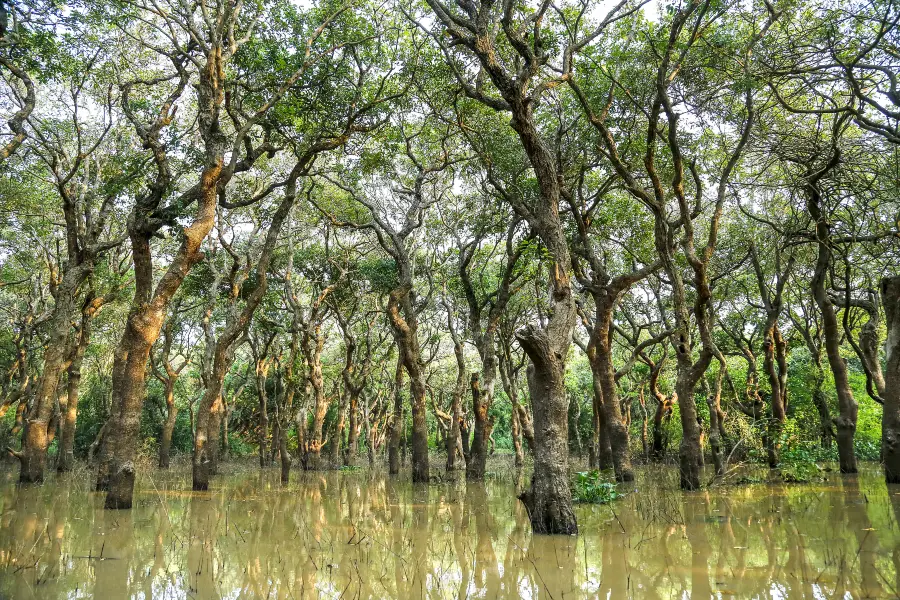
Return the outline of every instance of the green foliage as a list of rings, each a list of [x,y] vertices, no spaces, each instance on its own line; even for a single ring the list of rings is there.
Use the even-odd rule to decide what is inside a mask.
[[[813,481],[822,479],[822,469],[818,466],[817,461],[821,461],[824,454],[819,446],[812,443],[802,443],[794,439],[791,444],[783,446],[779,456],[779,466],[776,473],[783,483],[809,483]],[[789,433],[787,439],[791,439]]]
[[[592,470],[593,471],[579,472],[575,474],[575,478],[571,486],[573,499],[577,502],[591,504],[608,504],[624,496],[619,491],[616,484],[608,480],[603,472]]]
[[[781,465],[778,470],[781,480],[785,483],[809,483],[816,479],[821,479],[821,472],[817,465],[813,462],[805,462],[801,461],[795,462],[788,462],[784,461]]]

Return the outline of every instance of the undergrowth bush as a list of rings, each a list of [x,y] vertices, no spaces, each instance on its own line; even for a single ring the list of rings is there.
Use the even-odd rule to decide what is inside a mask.
[[[575,501],[580,503],[601,504],[608,504],[624,495],[619,492],[615,483],[607,480],[602,472],[595,470],[591,471],[581,472],[576,473],[575,479],[572,485],[572,494]]]

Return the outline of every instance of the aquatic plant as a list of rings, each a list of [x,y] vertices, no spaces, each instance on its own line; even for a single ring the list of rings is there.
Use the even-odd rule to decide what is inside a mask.
[[[607,480],[603,472],[596,470],[577,472],[572,487],[572,492],[573,500],[580,503],[599,504],[608,504],[623,496],[615,483]]]

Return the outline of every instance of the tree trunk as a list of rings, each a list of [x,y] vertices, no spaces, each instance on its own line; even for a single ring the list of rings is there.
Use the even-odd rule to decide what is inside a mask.
[[[258,365],[256,381],[259,407],[258,438],[258,452],[260,468],[265,468],[267,465],[268,432],[269,428],[266,383],[267,366]]]
[[[640,403],[642,419],[641,424],[641,440],[643,457],[646,462],[649,458],[648,427],[648,413],[646,407],[646,403],[643,382],[639,389],[639,403]]]
[[[854,447],[854,440],[857,422],[858,406],[850,387],[847,366],[840,354],[841,333],[833,305],[827,291],[826,278],[831,267],[832,255],[830,244],[830,228],[820,206],[820,196],[817,185],[811,183],[807,188],[807,203],[808,211],[816,223],[816,236],[818,253],[811,285],[812,294],[821,314],[826,354],[834,379],[838,402],[839,415],[836,420],[837,437],[840,468],[841,473],[857,473],[857,463]],[[837,162],[836,152],[832,162]]]
[[[900,483],[900,275],[881,280],[881,290],[883,305],[885,309],[887,325],[887,338],[885,344],[886,357],[883,416],[882,421],[882,450],[886,482],[890,484]]]
[[[484,400],[480,386],[480,378],[478,373],[472,373],[470,383],[473,404],[474,426],[474,433],[470,450],[470,455],[466,463],[466,481],[479,481],[483,479],[485,474],[488,445],[487,440],[490,434],[491,425],[488,421],[487,404]]]
[[[465,392],[466,380],[466,367],[463,346],[453,327],[452,315],[448,307],[448,324],[454,345],[454,354],[457,366],[457,376],[452,398],[448,436],[446,443],[447,457],[446,470],[450,472],[456,470],[457,449],[460,445],[462,433],[461,425],[462,417],[462,403]],[[468,450],[464,449],[464,460],[468,461]]]
[[[614,304],[613,300],[604,301],[599,293],[595,297],[596,310],[594,326],[588,348],[588,356],[591,367],[595,401],[599,398],[599,411],[602,423],[608,434],[616,480],[622,482],[633,481],[634,475],[629,454],[628,432],[622,417],[615,378],[615,370],[612,363],[611,333]]]
[[[215,44],[207,56],[206,63],[200,74],[198,89],[198,103],[201,108],[198,120],[206,152],[205,163],[198,185],[196,214],[192,223],[183,229],[183,240],[168,269],[154,288],[150,240],[155,230],[146,222],[150,212],[138,202],[129,219],[129,234],[132,244],[132,257],[135,268],[135,295],[123,335],[115,352],[112,385],[112,426],[107,437],[108,459],[98,473],[98,482],[108,478],[108,492],[104,507],[111,509],[131,509],[135,476],[135,453],[139,444],[140,416],[145,396],[146,368],[152,346],[160,335],[168,305],[192,267],[201,257],[201,244],[214,225],[219,184],[222,179],[226,141],[218,122],[219,108],[225,100],[221,81],[224,71],[221,47]]]
[[[349,407],[348,426],[347,447],[344,460],[344,464],[348,466],[355,466],[356,464],[358,453],[360,427],[359,418],[359,393],[354,390],[350,392]]]
[[[224,414],[224,405],[221,392],[210,409],[208,425],[208,438],[206,446],[209,474],[213,476],[217,475],[221,452],[220,448],[221,444],[221,432],[222,418]]]
[[[330,448],[329,459],[331,463],[331,468],[338,468],[341,463],[341,458],[340,454],[343,437],[344,426],[345,420],[343,403],[339,401],[339,403],[334,425]]]
[[[769,314],[764,331],[764,368],[770,384],[770,411],[768,427],[768,438],[767,449],[769,468],[777,468],[779,461],[778,453],[780,448],[782,427],[786,419],[786,369],[785,350],[786,344],[776,323],[777,314]]]
[[[577,534],[577,524],[573,510],[568,478],[568,445],[566,433],[568,429],[568,404],[563,377],[563,364],[549,353],[546,360],[536,361],[528,367],[528,383],[534,409],[535,434],[534,472],[532,476],[531,487],[520,496],[528,511],[534,534]]]
[[[75,308],[75,295],[78,286],[87,274],[86,270],[77,265],[73,265],[65,270],[62,280],[56,290],[55,301],[48,327],[49,334],[40,376],[35,387],[35,395],[24,417],[24,432],[21,452],[14,454],[20,461],[20,471],[19,482],[24,483],[39,483],[43,482],[50,436],[49,427],[57,402],[57,395],[60,379],[67,366],[68,339],[71,327],[71,322]],[[70,260],[74,261],[75,257],[71,255]]]
[[[389,473],[391,475],[399,474],[400,468],[400,451],[401,433],[403,428],[402,417],[402,406],[403,368],[402,348],[398,348],[398,355],[394,381],[393,410],[389,421],[388,442],[388,451]]]
[[[174,394],[174,388],[175,382],[170,379],[167,381],[165,390],[167,414],[166,419],[163,426],[159,450],[159,468],[164,469],[168,469],[170,465],[170,454],[171,442],[177,418],[178,409],[175,403]]]
[[[291,463],[290,452],[289,454],[287,443],[287,428],[283,427],[280,432],[279,439],[279,452],[281,461],[280,480],[282,484],[287,485],[289,482]]]
[[[517,471],[521,470],[524,466],[525,459],[522,441],[523,435],[523,427],[519,412],[521,408],[515,382],[513,378],[516,374],[510,372],[511,366],[509,357],[505,348],[504,353],[501,358],[499,365],[499,370],[503,387],[505,392],[509,398],[511,403],[511,431],[515,455],[515,467]]]
[[[411,283],[407,280],[389,293],[387,312],[402,359],[404,368],[409,376],[410,399],[412,419],[412,482],[429,482],[428,444],[426,417],[426,390],[420,349],[417,334],[417,318],[411,296]],[[401,276],[401,281],[409,278]]]
[[[103,302],[89,299],[82,312],[81,325],[73,356],[68,367],[67,386],[67,398],[60,442],[59,459],[57,469],[61,472],[70,471],[74,465],[74,445],[77,420],[77,412],[80,392],[81,370],[86,349],[90,342],[92,319]]]
[[[723,416],[720,403],[721,397],[722,382],[724,366],[720,366],[720,370],[717,376],[714,393],[711,394],[705,378],[702,380],[703,390],[706,395],[708,408],[710,416],[709,441],[716,477],[724,476],[723,448],[722,447],[723,443],[721,435],[721,425],[720,420]]]

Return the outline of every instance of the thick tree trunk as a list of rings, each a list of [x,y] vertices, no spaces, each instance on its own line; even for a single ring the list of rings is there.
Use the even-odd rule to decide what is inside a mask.
[[[882,423],[882,450],[886,482],[890,484],[900,484],[900,275],[881,280],[882,303],[885,309],[887,325],[887,338],[885,344],[886,363],[885,370],[884,401]]]
[[[466,481],[479,481],[483,479],[485,474],[488,445],[487,441],[492,427],[487,412],[488,407],[483,397],[480,385],[480,378],[478,373],[472,373],[470,383],[472,399],[474,421],[472,442],[470,450],[470,455],[466,463]]]
[[[104,507],[112,509],[131,509],[135,475],[135,456],[139,436],[141,410],[145,396],[146,368],[152,346],[160,334],[168,304],[195,262],[199,259],[201,243],[213,226],[215,215],[216,188],[215,182],[221,169],[221,160],[203,172],[203,181],[210,185],[203,191],[195,221],[184,230],[184,240],[178,253],[148,302],[141,299],[150,295],[149,284],[153,284],[149,240],[142,232],[132,235],[133,254],[136,270],[147,270],[141,277],[144,281],[143,290],[137,291],[125,330],[115,353],[112,384],[113,408],[111,416],[113,423],[104,441],[109,457],[101,466],[98,478],[98,487],[108,476],[108,492]]]
[[[134,308],[127,322],[125,331],[117,349],[113,369],[113,401],[112,424],[104,439],[104,461],[101,465],[98,481],[98,488],[103,489],[102,485],[105,479],[107,493],[105,507],[109,509],[131,509],[135,477],[135,457],[140,428],[140,416],[145,395],[146,367],[151,348],[159,334],[165,315],[165,308],[160,301],[147,305],[139,305]]]
[[[345,424],[344,408],[343,403],[339,401],[339,404],[333,428],[333,432],[329,450],[330,468],[338,468],[341,464],[341,448],[343,440],[343,435]]]
[[[428,483],[429,477],[428,436],[426,418],[426,391],[423,373],[419,369],[415,377],[410,376],[410,385],[412,400],[412,476],[413,482]],[[417,362],[421,364],[420,358]]]
[[[563,379],[563,365],[553,357],[545,355],[548,360],[540,362],[540,369],[534,364],[528,366],[529,389],[534,407],[535,431],[534,471],[530,487],[520,497],[528,510],[534,534],[577,534],[577,524],[572,506],[568,469],[568,445],[566,433],[568,429],[568,400]]]
[[[135,453],[139,445],[140,417],[145,394],[146,368],[152,346],[160,335],[168,305],[192,267],[201,257],[201,244],[214,225],[219,184],[222,180],[226,145],[225,137],[219,125],[219,110],[224,101],[223,81],[224,73],[222,47],[215,43],[208,53],[197,85],[199,113],[198,121],[205,148],[205,163],[197,187],[197,211],[192,223],[183,229],[183,239],[167,270],[154,288],[150,240],[155,230],[147,221],[151,210],[139,203],[132,212],[129,222],[129,234],[135,271],[135,295],[123,335],[116,350],[113,369],[112,390],[113,407],[111,416],[113,423],[106,440],[109,458],[105,467],[101,465],[98,482],[108,477],[108,491],[104,507],[111,509],[131,509],[135,476]],[[165,163],[164,152],[152,136],[144,135],[145,145],[153,148],[160,172],[158,183],[166,183],[171,176]],[[154,188],[146,198],[152,203],[157,192]]]
[[[683,436],[679,451],[680,476],[681,488],[685,490],[696,490],[700,488],[700,466],[702,462],[702,450],[700,442],[700,429],[697,419],[696,405],[693,400],[695,381],[689,373],[682,373],[683,370],[691,369],[690,365],[685,366],[679,365],[679,372],[676,387],[680,403],[680,413]]]
[[[652,442],[651,457],[655,460],[663,460],[668,449],[668,437],[665,428],[665,420],[671,413],[673,404],[667,397],[661,401],[657,400],[657,407],[654,414],[652,430]]]
[[[324,423],[327,412],[328,405],[324,390],[324,384],[317,388],[315,384],[313,385],[315,402],[313,413],[313,417],[309,434],[306,441],[307,445],[307,469],[312,470],[322,470],[321,452],[324,442]]]

